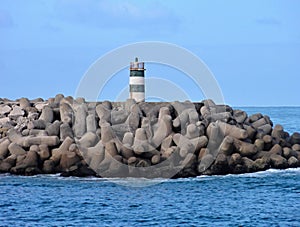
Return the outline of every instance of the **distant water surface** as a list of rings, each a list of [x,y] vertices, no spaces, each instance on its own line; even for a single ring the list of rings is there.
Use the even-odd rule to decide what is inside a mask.
[[[90,178],[63,178],[56,175],[48,175],[28,177],[6,175],[0,175],[0,226],[300,226],[300,168],[284,170],[269,170],[265,172],[238,175],[218,176],[170,180],[163,180],[157,179],[150,182],[155,185],[144,187],[127,187],[123,184],[137,185],[143,185],[143,180],[132,180],[116,179],[115,183],[106,179]],[[288,107],[280,108],[242,108],[250,114],[260,112],[270,116],[275,124],[281,123],[288,132],[300,131],[300,108],[292,108]]]

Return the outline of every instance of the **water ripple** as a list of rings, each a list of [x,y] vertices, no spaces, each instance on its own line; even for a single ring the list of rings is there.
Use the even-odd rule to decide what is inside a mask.
[[[148,180],[142,179],[114,179],[114,180],[95,178],[63,178],[58,175],[39,175],[31,177],[13,176],[6,174],[0,174],[0,226],[135,226],[300,226],[300,168],[284,170],[270,170],[262,172],[237,175],[217,176],[203,176],[195,178],[179,179],[154,179],[148,187],[133,188],[119,185],[134,183],[144,184]],[[282,123],[288,132],[300,131],[300,108],[247,108],[247,112],[261,112],[271,116],[274,123]],[[282,111],[290,118],[281,118]]]

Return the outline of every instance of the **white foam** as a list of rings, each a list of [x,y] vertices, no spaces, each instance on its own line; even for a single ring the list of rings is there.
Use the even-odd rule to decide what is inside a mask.
[[[131,186],[140,187],[157,184],[162,183],[183,182],[198,181],[217,180],[221,178],[230,178],[249,177],[257,178],[266,177],[271,175],[278,174],[289,175],[300,174],[300,168],[291,168],[283,170],[275,169],[271,169],[264,171],[252,173],[238,174],[217,175],[211,176],[205,175],[189,178],[168,179],[162,178],[146,179],[148,178],[131,178],[133,177],[125,178],[110,178],[88,177],[73,177],[75,176],[67,177],[63,177],[58,174],[43,174],[31,176],[21,176],[13,175],[8,173],[0,174],[0,178],[7,177],[33,178],[53,178],[59,180],[70,181],[74,180],[85,181],[96,181],[103,182],[105,181],[123,185],[126,186]]]

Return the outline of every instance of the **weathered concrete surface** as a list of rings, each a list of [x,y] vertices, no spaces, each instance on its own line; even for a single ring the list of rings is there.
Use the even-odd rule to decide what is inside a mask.
[[[161,103],[149,103],[145,102],[137,103],[132,99],[125,102],[109,102],[89,103],[81,98],[75,100],[71,97],[65,97],[61,94],[45,101],[41,99],[31,100],[24,98],[14,101],[4,100],[0,106],[0,172],[28,175],[44,173],[60,173],[64,176],[74,175],[78,176],[121,177],[188,177],[206,174],[219,174],[240,173],[260,171],[270,168],[300,167],[300,134],[296,132],[290,136],[281,125],[274,126],[270,118],[259,113],[249,116],[243,110],[235,110],[225,105],[217,105],[211,100],[205,100],[199,103],[183,102]]]

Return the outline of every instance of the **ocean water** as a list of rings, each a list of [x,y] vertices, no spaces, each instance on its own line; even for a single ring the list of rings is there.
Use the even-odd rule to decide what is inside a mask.
[[[284,170],[270,170],[263,172],[238,175],[216,176],[205,176],[196,178],[180,179],[156,179],[152,180],[138,179],[116,179],[112,181],[108,179],[90,178],[63,178],[58,175],[42,175],[30,177],[16,176],[4,174],[0,175],[0,226],[300,226],[300,168]],[[270,116],[275,124],[281,123],[288,132],[300,131],[300,108],[239,108],[246,110],[249,114],[260,112]]]

